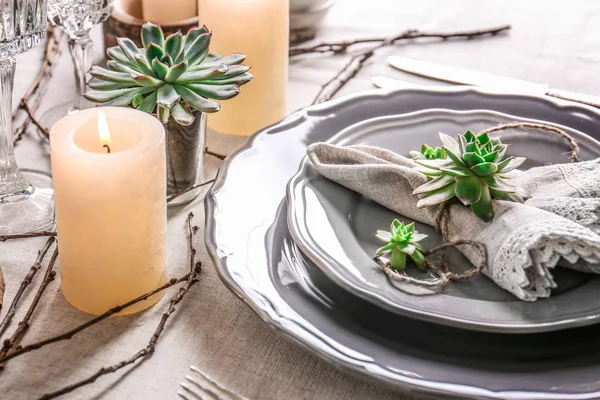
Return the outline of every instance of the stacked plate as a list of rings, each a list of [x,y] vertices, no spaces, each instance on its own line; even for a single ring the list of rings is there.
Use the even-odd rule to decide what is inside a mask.
[[[333,364],[404,391],[423,392],[452,397],[530,399],[594,399],[600,397],[598,370],[600,366],[600,325],[593,324],[600,318],[600,279],[590,275],[557,270],[559,289],[548,299],[527,303],[519,301],[483,277],[446,287],[439,293],[394,284],[378,271],[372,257],[378,244],[373,234],[399,216],[365,198],[318,175],[304,158],[307,145],[324,140],[343,145],[365,144],[383,147],[406,155],[424,143],[435,143],[438,130],[455,135],[467,129],[477,130],[507,122],[536,120],[562,127],[578,140],[583,160],[600,157],[600,113],[594,109],[545,98],[502,94],[467,88],[365,92],[302,110],[253,137],[240,151],[226,161],[207,199],[207,245],[224,282],[253,308],[267,323]],[[519,141],[519,150],[528,154],[528,167],[550,162],[566,162],[564,144],[558,139],[533,133],[526,136],[502,136],[507,143]],[[429,235],[427,247],[441,243],[441,237],[431,228],[420,225],[416,229]],[[469,269],[469,263],[457,253],[450,261],[455,268]]]

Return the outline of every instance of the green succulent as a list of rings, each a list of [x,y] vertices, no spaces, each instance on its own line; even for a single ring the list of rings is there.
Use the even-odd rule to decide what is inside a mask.
[[[458,135],[458,141],[445,134],[440,133],[440,138],[448,158],[444,159],[424,160],[415,160],[418,165],[417,170],[430,178],[428,182],[415,189],[413,194],[425,195],[418,201],[417,207],[427,207],[443,203],[457,197],[465,206],[469,206],[478,217],[487,222],[493,219],[492,199],[523,202],[524,191],[507,183],[505,174],[517,168],[525,161],[525,157],[511,157],[503,159],[507,149],[507,145],[503,144],[499,138],[491,138],[485,133],[477,136],[470,131],[466,131],[463,135]]]
[[[412,158],[416,160],[419,159],[433,160],[434,159],[445,159],[447,156],[445,150],[441,147],[433,148],[424,143],[419,151],[410,151],[409,153]]]
[[[232,54],[224,57],[208,51],[212,35],[206,26],[193,28],[185,35],[179,32],[170,35],[165,38],[162,29],[157,25],[147,22],[142,26],[141,39],[144,48],[138,48],[130,38],[117,38],[118,46],[109,48],[107,52],[110,59],[107,63],[107,69],[94,65],[89,72],[93,77],[88,84],[89,89],[84,95],[88,100],[106,105],[121,106],[130,106],[149,113],[156,113],[157,117],[166,124],[171,116],[181,125],[191,125],[194,120],[193,111],[216,112],[221,108],[217,100],[225,100],[234,97],[240,93],[240,86],[250,81],[254,77],[248,72],[250,68],[241,64],[247,56],[240,54]]]
[[[427,235],[421,234],[414,229],[414,222],[406,225],[396,219],[392,223],[389,231],[377,230],[376,237],[387,244],[376,251],[376,256],[389,255],[390,261],[390,267],[397,272],[402,272],[406,268],[407,254],[420,269],[424,271],[426,268],[426,263],[424,253],[429,252],[426,248],[418,242],[426,238]]]

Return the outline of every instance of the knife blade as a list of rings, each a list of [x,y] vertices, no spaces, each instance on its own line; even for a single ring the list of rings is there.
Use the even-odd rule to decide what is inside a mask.
[[[537,95],[546,95],[589,105],[600,108],[600,96],[589,95],[552,88],[548,85],[535,83],[518,79],[501,76],[490,73],[473,70],[412,59],[396,56],[390,56],[387,61],[391,66],[402,71],[429,78],[447,82],[477,86],[499,91],[518,94]]]
[[[389,78],[381,76],[373,76],[372,81],[373,85],[379,88],[401,88],[405,89],[418,88],[423,88],[425,85],[420,85],[407,82],[392,78]]]

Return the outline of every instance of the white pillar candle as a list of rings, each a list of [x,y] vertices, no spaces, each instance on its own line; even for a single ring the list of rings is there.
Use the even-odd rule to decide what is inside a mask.
[[[143,19],[157,24],[161,24],[185,20],[197,16],[197,0],[142,0],[142,5]]]
[[[251,66],[250,72],[254,75],[254,79],[244,86],[239,97],[221,102],[221,112],[208,115],[208,123],[210,127],[222,133],[248,136],[256,131],[280,120],[286,115],[286,94],[288,71],[289,33],[289,0],[198,0],[199,25],[205,24],[213,33],[211,44],[211,51],[224,55],[235,53],[242,53],[248,55],[244,64]]]
[[[53,126],[50,133],[52,170],[55,195],[61,289],[66,300],[78,309],[93,314],[100,314],[115,306],[125,303],[164,284],[167,280],[166,261],[166,162],[164,128],[154,116],[130,108],[112,107],[98,107],[77,112],[63,118]],[[128,314],[148,308],[160,299],[162,292],[125,310],[121,314]]]

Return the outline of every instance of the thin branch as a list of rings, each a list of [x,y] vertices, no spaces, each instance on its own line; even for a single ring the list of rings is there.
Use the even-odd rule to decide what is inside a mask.
[[[4,356],[0,358],[0,364],[4,363],[18,356],[35,350],[50,344],[65,340],[71,339],[73,336],[91,326],[139,302],[147,299],[153,295],[167,289],[172,286],[182,282],[189,282],[194,277],[195,271],[194,264],[192,264],[196,251],[190,238],[189,246],[190,244],[191,259],[190,263],[192,266],[189,273],[179,278],[174,278],[160,287],[138,297],[122,305],[117,306],[98,316],[68,331],[50,338],[21,347],[17,347]],[[195,233],[197,229],[191,225],[192,212],[188,216],[188,224],[190,232]]]
[[[367,38],[333,42],[323,42],[310,46],[303,46],[291,47],[289,50],[289,56],[292,57],[300,55],[318,53],[322,54],[327,53],[340,54],[346,52],[351,47],[359,44],[374,43],[379,43],[385,41],[387,37],[378,37],[374,38]]]
[[[50,283],[55,279],[56,273],[54,270],[54,266],[58,257],[58,249],[55,250],[48,264],[44,278],[37,292],[24,317],[18,324],[17,328],[13,334],[9,339],[4,340],[2,348],[0,350],[0,357],[5,356],[11,348],[12,348],[20,342],[29,326],[31,318],[44,292]]]
[[[191,225],[193,213],[189,213],[187,218],[190,252],[190,271],[187,275],[187,281],[185,285],[179,289],[176,295],[171,298],[169,305],[166,311],[162,316],[160,321],[156,329],[145,348],[137,352],[129,358],[109,366],[100,368],[96,373],[84,379],[53,392],[43,395],[39,400],[46,400],[55,398],[71,392],[81,387],[94,382],[100,377],[107,374],[113,373],[128,365],[135,363],[137,360],[151,357],[155,351],[156,346],[169,318],[176,310],[176,305],[181,302],[188,291],[198,281],[198,277],[201,271],[201,262],[195,262],[195,257],[196,251],[193,245],[193,237],[197,230],[197,227]]]
[[[408,30],[400,34],[381,40],[377,40],[377,44],[353,55],[349,61],[334,77],[324,84],[314,100],[312,104],[317,104],[329,100],[336,94],[362,69],[366,62],[374,55],[376,50],[387,46],[392,45],[404,40],[409,40],[421,38],[437,38],[445,40],[456,38],[471,39],[484,36],[494,36],[511,28],[509,25],[484,30],[462,31],[446,33],[430,32],[423,32],[416,30]],[[342,42],[342,46],[332,47],[332,43],[323,45],[326,47],[312,46],[317,48],[305,50],[303,54],[310,52],[326,52],[327,48],[335,53],[343,52],[351,45],[358,43],[374,42],[374,39],[364,39],[351,42]]]
[[[185,281],[189,280],[189,273],[179,278],[173,278],[159,288],[155,289],[124,304],[117,306],[98,316],[68,331],[53,337],[21,347],[16,347],[14,351],[9,352],[6,356],[0,357],[0,363],[3,363],[22,354],[27,353],[53,343],[65,340],[71,339],[74,335],[99,322],[139,302],[147,299],[153,295],[167,289],[172,286]]]
[[[167,203],[168,203],[179,197],[184,194],[196,189],[212,183],[216,180],[215,179],[211,179],[211,180],[206,181],[199,184],[191,185],[185,189],[181,191],[174,194],[167,198]]]
[[[45,137],[49,137],[49,130],[45,127],[37,120],[33,114],[33,112],[25,99],[22,99],[20,105],[23,110],[27,113],[29,119],[40,131]]]
[[[205,154],[212,156],[221,160],[223,160],[228,156],[226,155],[215,152],[212,151],[207,148],[205,148]]]
[[[26,288],[31,284],[34,277],[41,267],[41,264],[51,246],[55,242],[55,237],[50,237],[43,248],[39,251],[36,259],[33,265],[21,283],[19,288],[4,318],[0,324],[0,335],[2,335],[10,323],[16,312],[16,308]]]
[[[43,94],[46,92],[53,68],[62,51],[62,45],[66,36],[60,30],[54,29],[53,25],[48,28],[48,39],[46,43],[44,54],[44,59],[37,74],[29,88],[21,100],[19,106],[12,115],[14,119],[20,110],[25,110],[28,114],[27,118],[17,127],[13,136],[13,142],[16,143],[20,140],[26,131],[31,121],[35,120],[35,125],[39,127],[42,125],[32,116],[39,107],[43,98]],[[29,106],[29,101],[35,94],[37,96],[32,106]],[[29,110],[23,109],[25,104]]]
[[[38,231],[40,232],[35,232],[23,234],[1,235],[0,238],[0,242],[4,242],[10,240],[21,239],[25,238],[46,237],[54,237],[57,235],[56,232],[52,231]]]
[[[340,54],[345,52],[351,47],[362,44],[375,43],[382,43],[390,40],[390,37],[374,37],[332,42],[322,42],[309,46],[298,46],[290,48],[289,53],[290,57],[306,54],[321,53],[319,54],[327,53]],[[401,40],[415,38],[439,38],[443,39],[456,38],[472,38],[476,36],[487,35],[494,35],[502,32],[511,29],[510,25],[505,25],[500,27],[483,30],[468,31],[452,33],[420,33],[418,30],[412,29],[405,31],[399,35],[392,36],[391,44]],[[407,35],[413,35],[410,37],[403,37]]]

